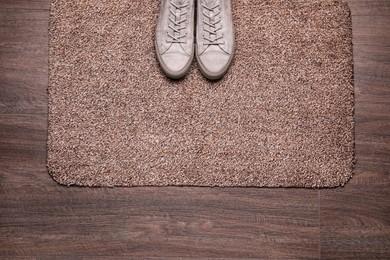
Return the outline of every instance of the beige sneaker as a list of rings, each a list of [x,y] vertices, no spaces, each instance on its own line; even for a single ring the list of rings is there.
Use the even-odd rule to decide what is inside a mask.
[[[220,79],[227,71],[233,58],[235,42],[231,8],[231,0],[198,0],[197,11],[197,30],[196,57],[201,71],[204,76],[212,80]]]
[[[160,12],[157,25],[156,34],[156,40],[155,45],[158,59],[163,70],[169,77],[176,79],[183,77],[187,72],[191,64],[194,54],[194,0],[161,0]]]

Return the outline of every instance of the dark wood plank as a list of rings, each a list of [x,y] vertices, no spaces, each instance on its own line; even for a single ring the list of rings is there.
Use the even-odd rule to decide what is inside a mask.
[[[51,0],[33,0],[35,1],[27,0],[1,0],[0,5],[0,9],[26,9],[45,10],[49,10],[50,8]]]
[[[390,253],[390,211],[389,207],[390,201],[390,196],[389,181],[381,184],[359,185],[350,184],[346,189],[328,190],[321,191],[321,257],[324,259],[389,259]]]
[[[379,46],[390,46],[390,15],[372,16],[356,16],[352,15],[353,39],[353,44],[365,44]]]
[[[388,15],[390,12],[390,2],[386,0],[370,0],[372,1],[364,0],[348,0],[346,1],[351,9],[351,13],[355,16],[375,16]]]
[[[389,76],[390,66],[390,44],[387,46],[383,46],[379,47],[375,43],[368,45],[363,45],[355,44],[354,55],[354,68],[355,80],[357,76],[358,77],[355,83],[360,90],[360,84],[359,79],[362,77],[375,77],[378,83],[387,81]],[[390,94],[390,88],[382,88],[382,92],[377,94]],[[367,91],[371,88],[366,87]]]
[[[47,114],[36,114],[16,115],[0,114],[0,169],[10,169],[21,170],[28,169],[32,170],[39,169],[45,169],[46,159],[47,122]]]
[[[1,37],[0,48],[0,113],[47,113],[47,98],[46,91],[48,84],[48,37],[49,15],[48,11],[42,10],[8,10],[0,9],[0,33]]]
[[[296,259],[314,259],[318,257],[319,237],[317,198],[316,191],[306,191],[303,197],[301,191],[281,191],[246,189],[165,188],[100,189],[94,190],[56,187],[53,191],[44,187],[36,182],[27,189],[34,195],[9,190],[3,197],[1,208],[7,210],[1,214],[2,232],[0,236],[0,255],[17,256],[102,256],[117,255],[138,257],[153,256],[178,257],[243,257]]]

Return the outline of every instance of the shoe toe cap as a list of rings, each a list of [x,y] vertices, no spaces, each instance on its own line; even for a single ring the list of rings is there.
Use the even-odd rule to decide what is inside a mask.
[[[163,62],[166,69],[172,73],[176,74],[186,70],[186,66],[187,68],[189,61],[190,63],[190,57],[188,57],[188,55],[180,53],[165,53],[165,54],[161,56]]]
[[[204,73],[210,78],[218,78],[222,76],[226,72],[230,62],[230,55],[223,53],[219,51],[210,51],[199,56],[199,60]]]

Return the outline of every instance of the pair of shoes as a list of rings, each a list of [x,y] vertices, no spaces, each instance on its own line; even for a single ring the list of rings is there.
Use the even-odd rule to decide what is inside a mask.
[[[195,18],[195,0],[161,0],[160,12],[157,25],[155,45],[158,59],[161,66],[166,75],[174,79],[182,78],[188,71],[194,56],[194,52],[201,71],[204,76],[209,79],[214,80],[221,78],[227,71],[233,58],[234,50],[234,32],[231,9],[231,0],[197,0],[196,45],[194,36]]]

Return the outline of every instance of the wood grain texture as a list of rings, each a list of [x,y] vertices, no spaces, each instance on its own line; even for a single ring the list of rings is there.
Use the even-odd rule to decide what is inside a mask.
[[[42,10],[49,10],[50,8],[51,1],[49,0],[36,0],[32,1],[26,0],[2,0],[0,3],[0,8],[3,9],[19,9]]]
[[[46,91],[48,83],[48,35],[49,15],[48,10],[30,10],[18,9],[12,10],[0,8],[0,33],[1,37],[0,46],[0,113],[47,113],[47,98]]]
[[[95,189],[60,186],[51,179],[46,169],[47,109],[46,93],[48,72],[47,68],[49,1],[10,1],[2,0],[0,7],[0,259],[32,258],[36,257],[44,259],[63,258],[75,259],[84,258],[105,259],[110,255],[122,260],[131,257],[195,257],[301,259],[390,259],[390,253],[390,130],[390,74],[389,67],[390,55],[389,34],[390,9],[388,0],[349,0],[353,18],[355,75],[356,127],[356,155],[357,161],[355,177],[343,188],[316,190],[299,189],[195,188],[180,187]]]
[[[388,259],[390,252],[390,222],[389,199],[390,195],[389,182],[374,184],[371,179],[368,183],[357,185],[344,189],[320,191],[321,197],[321,257],[325,259]]]

